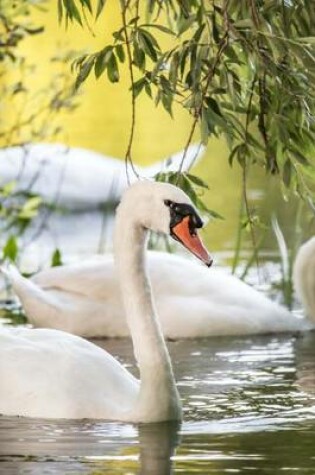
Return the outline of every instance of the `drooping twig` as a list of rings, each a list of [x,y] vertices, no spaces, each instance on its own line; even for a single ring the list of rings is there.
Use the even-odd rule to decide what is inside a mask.
[[[258,250],[257,246],[255,233],[254,226],[253,222],[247,194],[247,163],[244,159],[242,170],[242,188],[243,196],[245,207],[246,214],[249,222],[251,236],[254,252],[254,256],[256,263],[257,269],[259,275],[259,265]],[[250,116],[254,91],[257,80],[257,75],[255,75],[252,82],[250,94],[248,102],[246,115],[245,134],[245,139],[247,142],[248,135],[248,131],[250,120]]]
[[[191,128],[184,150],[183,156],[181,161],[177,175],[177,185],[179,180],[187,154],[190,145],[197,125],[200,118],[202,112],[203,102],[208,89],[210,84],[213,79],[217,65],[218,65],[224,52],[228,45],[229,37],[229,22],[227,13],[227,9],[229,1],[230,0],[226,0],[224,3],[223,9],[225,28],[225,32],[219,44],[219,47],[212,66],[207,74],[205,84],[202,90],[200,104],[198,108],[196,108],[194,115],[194,119]]]
[[[130,79],[131,91],[131,100],[132,112],[131,125],[129,139],[125,156],[125,165],[127,180],[128,184],[130,184],[130,179],[128,171],[128,165],[130,165],[133,172],[139,179],[139,174],[135,168],[132,159],[132,148],[134,136],[136,121],[136,98],[134,88],[134,75],[132,57],[130,42],[130,38],[128,32],[127,21],[126,14],[127,16],[127,11],[130,1],[127,1],[122,7],[121,13],[122,15],[123,29],[125,37],[128,65]],[[139,0],[137,0],[135,5],[136,7],[136,17],[138,17],[139,4]]]
[[[258,123],[258,128],[264,142],[265,148],[266,164],[268,172],[269,170],[272,174],[276,174],[279,171],[277,162],[275,157],[271,154],[268,135],[265,120],[267,109],[266,77],[266,72],[265,70],[259,79],[259,101],[260,107]],[[249,0],[249,5],[253,22],[257,31],[259,31],[259,35],[257,39],[257,45],[258,51],[264,63],[268,64],[269,60],[266,56],[264,47],[260,39],[260,20],[255,0]]]
[[[276,158],[271,153],[269,141],[265,119],[266,113],[267,98],[266,87],[266,74],[264,71],[263,77],[259,79],[259,101],[260,107],[258,124],[258,128],[264,141],[266,157],[266,162],[267,170],[274,174],[278,174],[279,170]]]

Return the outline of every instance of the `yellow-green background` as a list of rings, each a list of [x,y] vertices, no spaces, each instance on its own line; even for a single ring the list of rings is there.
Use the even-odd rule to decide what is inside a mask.
[[[96,80],[93,72],[82,87],[78,107],[74,112],[61,114],[59,122],[63,129],[62,138],[69,145],[82,147],[123,159],[129,138],[131,122],[131,99],[128,73],[125,65],[121,70],[121,82],[112,85],[105,75]],[[105,13],[96,23],[90,22],[94,35],[86,28],[70,24],[67,29],[58,23],[56,1],[52,0],[47,3],[46,11],[39,11],[33,16],[32,21],[46,28],[43,34],[31,36],[21,43],[21,51],[32,63],[36,64],[36,73],[31,76],[31,90],[39,89],[48,82],[57,65],[50,58],[66,48],[91,52],[96,51],[112,41],[111,33],[121,25],[119,2],[107,0]],[[208,182],[210,188],[205,197],[208,206],[224,216],[224,221],[216,220],[209,225],[206,236],[209,245],[214,249],[232,248],[239,220],[239,213],[241,190],[241,169],[236,163],[232,170],[227,162],[228,151],[224,142],[213,139],[209,143],[204,160],[193,170]],[[192,122],[191,116],[179,106],[174,105],[174,120],[160,107],[156,108],[153,102],[143,93],[137,101],[136,131],[133,148],[133,161],[143,165],[152,163],[184,148],[188,137]],[[251,182],[251,187],[260,190],[260,199],[267,195],[267,200],[270,200],[269,193],[265,193],[265,187],[273,187],[272,181],[264,179],[263,172],[259,172]],[[275,206],[274,202],[266,201],[267,208]],[[163,37],[161,41],[169,41]]]

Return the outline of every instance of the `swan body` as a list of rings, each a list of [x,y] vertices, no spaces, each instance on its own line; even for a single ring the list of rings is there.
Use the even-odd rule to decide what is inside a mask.
[[[315,322],[315,237],[313,237],[301,246],[297,254],[293,269],[293,277],[294,287],[298,297],[302,304],[307,315]]]
[[[295,286],[308,318],[300,318],[242,281],[217,269],[208,270],[199,263],[177,255],[152,251],[148,251],[148,267],[161,324],[164,335],[169,338],[191,338],[230,335],[263,334],[281,332],[291,332],[311,330],[315,325],[315,237],[300,249],[294,266],[294,278]],[[20,299],[30,322],[37,327],[62,329],[75,334],[87,337],[124,337],[129,335],[129,329],[125,318],[114,261],[111,255],[89,260],[85,262],[43,270],[30,279],[24,279],[13,266],[6,271],[16,293]]]
[[[195,231],[202,223],[186,194],[172,185],[159,183],[142,182],[132,186],[125,193],[116,213],[115,234],[114,240],[117,271],[128,324],[132,336],[134,352],[139,366],[140,380],[136,379],[116,360],[103,350],[82,338],[61,331],[49,329],[6,329],[0,332],[0,414],[47,418],[96,418],[137,422],[155,422],[167,420],[179,420],[181,416],[181,405],[175,382],[169,354],[159,325],[146,268],[145,253],[148,229],[173,235],[182,240],[183,244],[207,264],[211,265],[211,259]]]
[[[14,146],[0,149],[0,186],[12,181],[17,181],[17,190],[29,191],[42,196],[46,203],[58,204],[73,209],[86,209],[96,207],[107,201],[117,202],[128,185],[124,161],[85,149],[69,147],[59,144],[39,143],[22,146]],[[161,171],[177,171],[184,152],[179,152],[151,166],[145,167],[136,166],[140,176],[150,177]],[[184,170],[189,169],[205,148],[195,144],[188,148],[184,164]],[[130,181],[136,180],[134,174],[130,172]]]
[[[50,418],[95,418],[123,420],[124,416],[121,412],[122,407],[127,414],[135,402],[139,388],[139,382],[120,364],[108,353],[96,346],[81,338],[57,330],[29,329],[20,329],[0,330],[0,352],[1,356],[0,367],[1,382],[0,395],[0,414]]]

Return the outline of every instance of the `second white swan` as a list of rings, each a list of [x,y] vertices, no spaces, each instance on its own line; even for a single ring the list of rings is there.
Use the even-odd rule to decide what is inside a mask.
[[[292,332],[309,330],[315,327],[315,237],[302,246],[297,256],[294,268],[294,282],[297,293],[304,307],[306,318],[300,318],[240,280],[217,269],[208,270],[198,263],[183,257],[162,252],[149,252],[148,259],[149,271],[164,335],[169,338],[190,338],[229,335],[262,334],[281,332]],[[22,277],[14,267],[9,267],[6,272],[13,286],[22,303],[30,322],[37,327],[62,329],[84,337],[124,337],[130,335],[124,312],[114,262],[111,254],[98,259],[93,259],[86,262],[48,269],[38,273],[30,280]]]

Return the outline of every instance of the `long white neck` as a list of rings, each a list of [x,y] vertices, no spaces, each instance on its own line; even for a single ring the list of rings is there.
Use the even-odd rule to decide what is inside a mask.
[[[300,300],[302,303],[308,318],[313,322],[315,322],[315,237],[304,244],[299,250],[294,264],[293,275],[294,287]]]
[[[147,231],[141,223],[134,219],[128,206],[122,203],[119,207],[116,215],[115,232],[115,258],[127,320],[133,343],[135,356],[139,366],[140,374],[140,391],[134,412],[137,419],[143,422],[151,422],[181,418],[181,405],[175,382],[169,354],[164,339],[157,316],[146,268],[145,255],[147,236]]]

